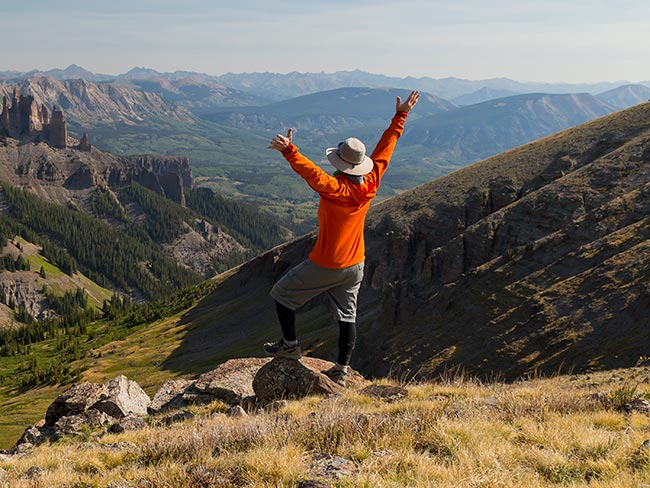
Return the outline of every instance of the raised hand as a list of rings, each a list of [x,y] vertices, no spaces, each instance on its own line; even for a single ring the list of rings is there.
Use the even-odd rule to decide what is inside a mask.
[[[279,134],[272,140],[267,148],[270,149],[275,149],[281,152],[285,149],[292,144],[292,129],[290,128],[287,133],[286,137],[280,134]]]
[[[417,91],[412,91],[406,101],[402,104],[401,98],[397,95],[396,104],[396,113],[401,111],[405,112],[409,112],[417,103],[420,97],[420,93]]]

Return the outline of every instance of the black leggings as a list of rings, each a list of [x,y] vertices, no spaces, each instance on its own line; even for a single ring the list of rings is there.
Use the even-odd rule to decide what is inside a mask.
[[[276,301],[276,309],[278,317],[281,327],[285,341],[297,341],[295,322],[295,312],[283,305]]]
[[[352,352],[355,346],[356,338],[356,327],[355,322],[349,322],[339,321],[339,339],[338,343],[339,347],[338,356],[337,363],[345,366],[349,365]]]
[[[355,322],[349,322],[339,321],[338,357],[337,362],[341,365],[349,365],[352,352],[355,346],[356,338],[356,326]],[[278,317],[282,330],[285,341],[297,341],[295,321],[295,312],[276,301],[276,309]]]

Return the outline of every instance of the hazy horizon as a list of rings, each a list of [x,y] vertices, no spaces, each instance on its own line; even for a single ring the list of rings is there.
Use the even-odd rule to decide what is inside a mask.
[[[73,63],[95,73],[120,74],[140,65],[162,72],[187,71],[214,74],[259,72],[286,73],[295,72],[312,73],[360,70],[395,77],[457,78],[475,80],[499,78],[546,83],[640,82],[650,79],[650,71],[645,63],[645,46],[650,45],[650,31],[643,20],[650,16],[650,3],[639,0],[626,0],[616,3],[584,0],[539,2],[506,0],[465,0],[454,4],[433,0],[411,0],[399,3],[384,0],[351,2],[335,0],[304,3],[293,0],[279,0],[270,4],[256,0],[233,2],[198,0],[140,0],[104,2],[35,0],[0,6],[3,22],[0,39],[5,47],[1,70],[19,71],[61,69]]]
[[[53,70],[65,70],[73,66],[89,71],[96,75],[118,76],[123,75],[134,69],[152,70],[157,71],[162,74],[173,74],[179,72],[184,72],[201,74],[216,77],[228,74],[239,74],[270,73],[276,75],[288,75],[292,73],[307,74],[333,74],[337,72],[348,72],[361,71],[371,75],[388,76],[392,76],[384,73],[371,72],[359,69],[314,72],[306,71],[273,72],[269,71],[232,72],[216,73],[208,73],[188,70],[181,68],[169,71],[161,71],[148,66],[135,66],[122,72],[106,72],[94,71],[75,63],[66,66],[55,66],[51,68],[43,69],[39,67],[34,67],[27,70],[19,70],[0,66],[0,72],[14,72],[22,74],[32,72],[47,72]],[[490,78],[474,79],[452,76],[437,78],[438,79],[457,79],[469,81],[486,81],[498,79],[509,79],[520,83],[541,84],[564,84],[579,85],[629,83],[650,83],[650,79],[646,80],[600,79],[599,80],[580,82],[569,82],[561,80],[554,81],[542,80],[523,80],[502,76]],[[428,78],[437,79],[429,76],[419,76],[405,75],[398,78],[406,78],[411,77],[416,79],[423,78]]]

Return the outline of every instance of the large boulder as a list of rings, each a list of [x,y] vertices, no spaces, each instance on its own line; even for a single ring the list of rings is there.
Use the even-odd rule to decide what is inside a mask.
[[[106,385],[87,382],[83,382],[72,387],[55,399],[53,403],[49,406],[45,416],[45,424],[48,426],[54,426],[59,419],[63,417],[80,414],[84,412],[103,398],[107,392],[108,389]]]
[[[109,381],[106,385],[107,390],[100,400],[91,407],[113,417],[119,419],[131,414],[143,416],[147,414],[147,409],[151,403],[151,400],[145,391],[134,381],[127,380],[127,376],[121,375]]]
[[[220,365],[213,370],[202,374],[197,380],[194,386],[199,392],[211,395],[215,398],[231,405],[237,405],[241,404],[243,399],[254,395],[253,384],[253,380],[259,369],[269,362],[270,358],[245,358],[241,359],[232,359]]]
[[[171,410],[181,409],[193,404],[203,404],[212,402],[215,398],[211,395],[198,391],[195,387],[195,381],[184,379],[169,380],[158,390],[147,410],[151,414],[156,414],[164,411]]]
[[[289,398],[300,398],[314,394],[327,395],[341,393],[344,388],[335,383],[322,373],[333,365],[331,362],[315,358],[304,357],[298,361],[280,358],[273,359],[261,368],[253,379],[253,389],[258,399],[263,402]]]
[[[148,408],[149,413],[154,414],[171,409],[179,409],[187,405],[183,398],[184,393],[193,387],[193,381],[184,379],[166,381],[161,388],[156,393],[151,403]]]

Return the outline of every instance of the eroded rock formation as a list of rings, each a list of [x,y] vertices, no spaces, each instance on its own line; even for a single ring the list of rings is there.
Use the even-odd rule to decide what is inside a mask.
[[[67,148],[67,128],[63,112],[54,105],[51,116],[44,104],[39,108],[32,95],[23,96],[19,88],[14,88],[11,106],[9,106],[7,97],[3,97],[3,106],[0,115],[0,133],[4,132],[11,137],[22,140],[41,140],[57,148]],[[86,138],[86,146],[89,143]]]

